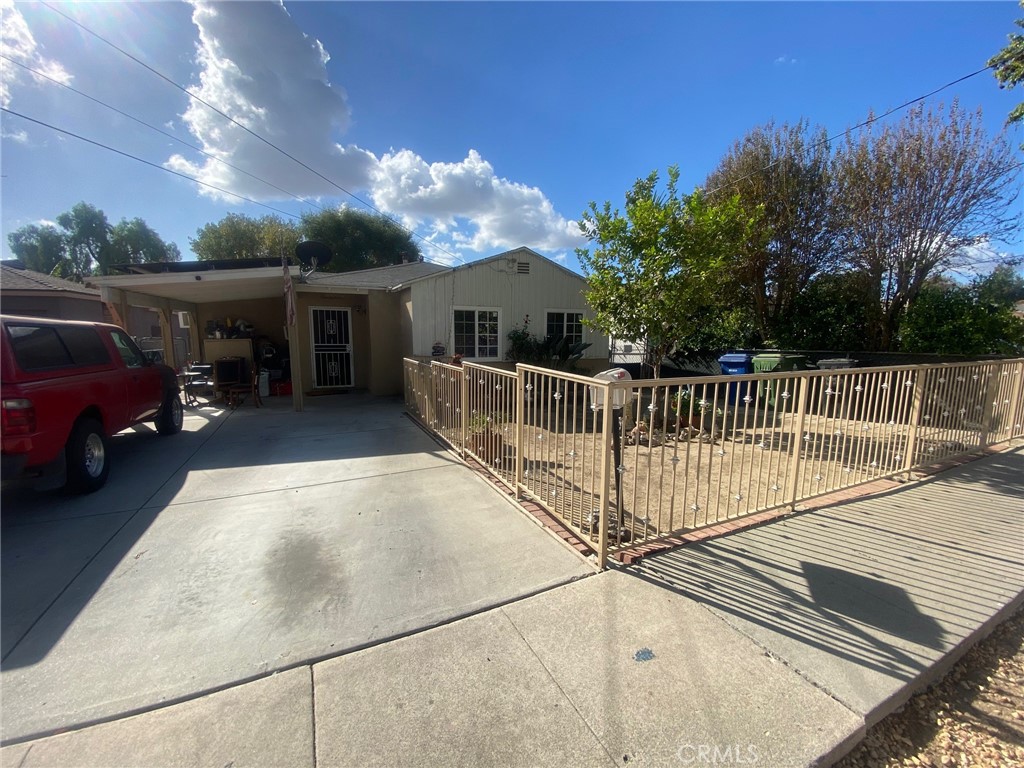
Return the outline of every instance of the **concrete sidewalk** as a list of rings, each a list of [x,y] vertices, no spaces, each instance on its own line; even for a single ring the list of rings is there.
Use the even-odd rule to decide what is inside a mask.
[[[309,766],[504,765],[732,765],[791,766],[827,764],[845,753],[876,722],[946,668],[1021,602],[1024,589],[1024,449],[1019,448],[975,461],[921,483],[794,517],[647,559],[637,566],[613,570],[428,631],[123,720],[7,747],[0,751],[2,765],[268,765]]]

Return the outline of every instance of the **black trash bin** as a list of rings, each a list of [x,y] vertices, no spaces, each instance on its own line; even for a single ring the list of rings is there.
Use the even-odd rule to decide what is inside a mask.
[[[855,395],[854,386],[850,377],[837,375],[822,377],[820,385],[821,389],[820,397],[813,400],[808,411],[828,416],[838,416],[846,414],[853,418],[859,417],[859,409],[852,399]],[[832,358],[819,360],[816,365],[820,370],[838,370],[856,368],[860,365],[858,360],[847,358]],[[853,403],[847,407],[847,401]]]
[[[721,356],[718,361],[724,375],[742,375],[754,373],[753,356],[743,353],[729,353]],[[744,381],[728,384],[727,399],[730,404],[735,404],[742,398],[746,397],[749,390],[749,382]]]

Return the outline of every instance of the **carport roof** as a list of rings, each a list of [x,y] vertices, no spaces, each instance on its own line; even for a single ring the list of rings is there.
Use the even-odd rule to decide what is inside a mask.
[[[283,277],[280,262],[275,266],[257,259],[255,264],[239,267],[238,262],[211,266],[210,262],[177,262],[165,270],[159,265],[148,265],[148,269],[133,269],[131,274],[110,275],[90,279],[104,290],[115,289],[180,302],[195,304],[267,298],[283,298]],[[424,262],[411,263],[343,273],[315,273],[302,280],[296,267],[289,267],[297,291],[364,292],[371,290],[390,290],[410,281],[446,271],[446,267]]]

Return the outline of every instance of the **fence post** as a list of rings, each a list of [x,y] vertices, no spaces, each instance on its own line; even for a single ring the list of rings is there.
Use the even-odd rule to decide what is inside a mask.
[[[804,442],[803,437],[807,407],[808,393],[810,389],[810,378],[806,375],[802,377],[798,375],[792,379],[793,384],[799,386],[799,393],[797,399],[797,416],[792,448],[789,484],[791,490],[789,503],[793,512],[799,497],[798,480],[801,461],[801,448]],[[775,393],[776,404],[780,398],[780,393]]]
[[[1010,419],[1010,440],[1024,435],[1024,428],[1022,424],[1024,420],[1024,359],[1016,361],[1012,375],[1015,379],[1011,396]]]
[[[611,472],[617,472],[619,468],[612,466],[612,431],[614,427],[613,411],[611,407],[613,394],[609,383],[605,382],[597,385],[603,387],[602,432],[601,452],[602,480],[599,504],[599,516],[598,523],[599,529],[597,563],[599,570],[605,570],[608,551],[608,511],[611,482]]]
[[[469,378],[467,370],[464,366],[460,372],[459,414],[460,418],[460,453],[463,459],[466,460],[466,453],[468,420],[467,416],[469,395]]]
[[[525,417],[525,381],[526,373],[518,363],[516,367],[515,418],[515,442],[514,449],[515,471],[515,491],[518,496],[524,480],[523,475],[524,462],[523,451],[523,436]]]
[[[995,411],[998,406],[997,398],[1002,366],[1001,362],[996,364],[997,368],[996,372],[989,372],[983,408],[983,421],[981,426],[980,443],[979,447],[985,450],[992,442],[992,426],[994,421]]]
[[[905,480],[909,482],[911,470],[914,466],[918,439],[918,432],[920,427],[923,407],[924,385],[930,369],[923,367],[916,369],[913,390],[913,399],[909,421],[908,435],[905,450],[904,464]]]

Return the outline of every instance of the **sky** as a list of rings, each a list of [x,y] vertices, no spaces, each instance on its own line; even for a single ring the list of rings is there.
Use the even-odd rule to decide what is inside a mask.
[[[14,113],[0,114],[0,196],[3,258],[11,258],[7,234],[27,224],[49,222],[81,200],[102,209],[112,224],[139,216],[191,260],[190,236],[229,213],[290,216],[342,205],[381,211],[413,231],[426,259],[459,264],[525,245],[578,271],[574,249],[586,245],[576,223],[591,201],[619,206],[635,179],[678,165],[684,190],[702,184],[731,146],[757,125],[805,120],[826,128],[830,136],[980,69],[1003,46],[1024,11],[1016,2],[655,2],[453,2],[36,2],[2,1],[1,105]],[[928,98],[931,105],[957,98],[965,109],[981,109],[986,129],[997,134],[1024,90],[1001,90],[990,72],[983,72]],[[185,89],[260,136],[262,141],[187,94]],[[1008,134],[1015,147],[1024,143],[1019,125]],[[1000,242],[998,249],[1021,253],[1024,245]],[[105,150],[54,128],[104,144]]]

